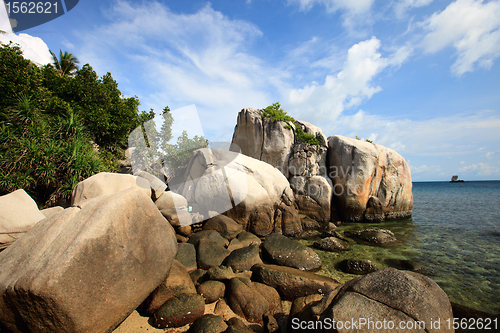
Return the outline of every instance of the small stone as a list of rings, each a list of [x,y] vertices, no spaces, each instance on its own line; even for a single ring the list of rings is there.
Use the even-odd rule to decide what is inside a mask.
[[[203,283],[197,287],[197,292],[204,297],[206,305],[212,303],[224,297],[225,289],[225,285],[223,282],[212,280],[210,280]]]
[[[220,333],[225,331],[228,327],[228,326],[221,317],[211,314],[207,314],[202,316],[195,320],[187,332],[192,333]]]
[[[369,260],[351,259],[347,259],[340,262],[338,266],[341,271],[352,274],[364,275],[378,270],[378,267]]]

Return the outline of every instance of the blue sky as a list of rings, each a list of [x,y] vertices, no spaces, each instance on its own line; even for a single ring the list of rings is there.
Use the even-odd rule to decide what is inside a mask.
[[[166,1],[84,0],[63,16],[39,26],[14,34],[10,33],[5,11],[0,14],[0,29],[9,33],[0,35],[0,42],[11,40],[22,45],[26,57],[40,63],[51,61],[47,49],[68,51],[76,55],[82,64],[89,63],[101,76],[109,71],[118,82],[120,90],[127,96],[138,95],[143,110],[155,109],[158,113],[167,105],[173,110],[195,104],[205,136],[212,141],[230,141],[239,111],[245,107],[261,108],[277,101],[296,119],[308,121],[322,128],[327,136],[336,134],[366,138],[397,150],[410,164],[413,180],[448,180],[454,173],[467,180],[500,179],[500,5],[500,1],[460,0],[453,1],[435,0],[298,0]],[[197,120],[193,118],[193,128],[198,128]],[[198,133],[188,128],[190,136]]]

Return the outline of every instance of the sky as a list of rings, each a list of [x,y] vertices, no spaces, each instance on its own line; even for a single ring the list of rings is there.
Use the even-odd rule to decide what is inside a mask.
[[[75,54],[81,65],[89,63],[100,76],[110,72],[125,96],[139,96],[141,110],[153,109],[159,114],[166,105],[182,115],[190,136],[200,133],[200,124],[206,138],[212,141],[231,141],[239,110],[246,108],[263,108],[278,101],[287,112],[296,119],[307,121],[321,128],[326,136],[334,135],[357,136],[394,149],[409,163],[414,181],[449,180],[454,173],[464,180],[500,180],[500,4],[500,0],[282,0],[172,1],[85,0],[63,15],[39,26],[13,33],[5,10],[0,12],[0,42],[14,41],[22,47],[25,57],[40,64],[51,62],[49,49],[58,54],[60,49]]]

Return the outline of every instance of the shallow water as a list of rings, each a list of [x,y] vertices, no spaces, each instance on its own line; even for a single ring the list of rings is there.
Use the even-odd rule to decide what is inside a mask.
[[[391,230],[399,241],[395,244],[385,247],[368,246],[354,243],[351,251],[336,253],[316,250],[323,262],[322,273],[342,282],[347,281],[356,276],[341,272],[334,267],[343,259],[369,259],[380,268],[388,267],[383,259],[394,258],[411,260],[433,270],[433,274],[428,276],[440,285],[453,302],[493,314],[500,313],[500,181],[483,181],[479,182],[451,183],[447,182],[416,182],[413,187],[414,201],[413,215],[411,219],[378,223],[358,223],[342,225],[338,228],[341,234],[348,230],[360,230],[370,228],[383,228]],[[312,246],[313,240],[302,242]]]

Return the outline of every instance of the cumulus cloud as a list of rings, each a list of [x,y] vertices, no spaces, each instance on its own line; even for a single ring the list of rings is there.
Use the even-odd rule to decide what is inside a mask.
[[[451,68],[452,73],[458,76],[474,70],[476,65],[489,69],[496,58],[500,56],[500,0],[485,2],[481,0],[457,0],[440,12],[436,13],[419,24],[428,32],[422,43],[424,50],[429,53],[435,53],[449,46],[455,48],[457,59]]]
[[[467,175],[480,176],[484,177],[491,176],[497,176],[497,178],[500,174],[500,167],[490,165],[490,164],[486,163],[478,162],[480,163],[473,164],[460,168],[459,171],[464,173]]]
[[[17,35],[13,33],[6,33],[4,34],[0,34],[0,43],[4,44],[8,44],[11,42],[14,44],[18,44],[23,52],[24,58],[28,59],[35,63],[39,65],[44,65],[52,62],[52,57],[46,44],[41,38],[32,36],[24,33],[21,33]]]
[[[291,89],[288,98],[288,106],[292,109],[294,114],[303,116],[308,115],[309,119],[314,118],[316,122],[326,119],[333,121],[338,118],[345,109],[355,106],[368,99],[381,90],[381,87],[372,83],[373,78],[384,69],[390,66],[396,67],[401,65],[407,58],[411,52],[411,48],[403,47],[389,57],[384,58],[379,51],[382,42],[373,36],[371,39],[356,44],[349,49],[346,60],[341,71],[337,74],[327,75],[323,84],[313,82],[300,89]]]
[[[237,112],[244,106],[251,107],[260,107],[268,105],[272,102],[270,96],[280,82],[281,73],[277,70],[266,66],[261,59],[250,54],[249,48],[253,40],[262,36],[262,32],[254,25],[245,21],[231,19],[207,5],[193,14],[176,14],[161,3],[132,4],[125,1],[117,1],[107,13],[111,22],[93,31],[80,33],[84,45],[78,53],[84,62],[89,62],[100,74],[110,70],[119,82],[125,82],[138,74],[141,82],[148,82],[147,86],[135,87],[133,81],[128,85],[131,95],[143,90],[145,95],[139,95],[140,101],[160,111],[166,104],[173,108],[178,108],[195,103],[207,132],[213,130],[215,136],[221,135],[220,128],[234,127]],[[114,63],[126,64],[122,67],[116,68]]]

